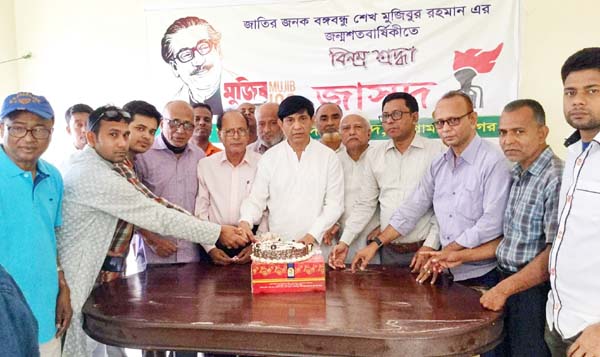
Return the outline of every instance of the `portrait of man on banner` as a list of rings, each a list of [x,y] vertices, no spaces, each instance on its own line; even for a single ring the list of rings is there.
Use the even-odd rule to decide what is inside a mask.
[[[221,34],[209,23],[205,20],[194,16],[190,16],[177,19],[167,28],[161,41],[161,52],[164,62],[170,65],[174,75],[182,81],[182,87],[175,96],[180,99],[189,100],[190,104],[203,103],[210,105],[214,115],[220,115],[223,111],[220,91],[222,68],[222,57],[220,44]]]

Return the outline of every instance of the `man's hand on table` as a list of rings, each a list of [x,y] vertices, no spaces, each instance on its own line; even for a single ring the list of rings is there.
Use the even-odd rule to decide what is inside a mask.
[[[214,264],[217,265],[225,266],[230,264],[234,262],[233,259],[228,256],[224,251],[220,249],[215,247],[215,248],[211,249],[208,254],[209,254]]]
[[[409,267],[411,268],[411,272],[414,273],[420,272],[426,263],[429,257],[425,254],[421,253],[428,252],[432,252],[435,250],[434,249],[426,246],[422,246],[415,254],[413,257]]]
[[[351,266],[352,272],[355,273],[357,268],[361,270],[366,269],[367,265],[373,258],[377,252],[378,248],[379,248],[377,244],[371,243],[364,248],[358,251],[353,260]]]
[[[234,259],[233,257],[233,262],[236,264],[246,264],[250,262],[251,260],[251,255],[252,249],[251,245],[249,245],[243,249]]]
[[[345,260],[347,256],[349,247],[343,242],[339,242],[331,251],[328,258],[328,265],[333,269],[345,269]]]

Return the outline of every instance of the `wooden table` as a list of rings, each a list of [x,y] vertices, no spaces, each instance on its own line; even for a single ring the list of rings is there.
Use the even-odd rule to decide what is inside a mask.
[[[502,334],[502,314],[484,310],[479,303],[479,294],[473,290],[447,281],[435,286],[417,284],[407,269],[375,266],[364,272],[332,271],[327,272],[327,293],[252,295],[250,291],[250,265],[221,267],[205,264],[151,266],[146,272],[102,285],[94,290],[84,306],[85,330],[94,339],[110,345],[151,350],[189,350],[264,355],[298,356],[302,355],[351,356],[426,356],[471,355],[488,350],[497,344]]]

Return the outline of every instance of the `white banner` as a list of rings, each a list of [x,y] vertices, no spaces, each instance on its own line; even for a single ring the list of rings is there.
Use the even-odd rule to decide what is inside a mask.
[[[156,103],[163,103],[174,98],[209,103],[217,113],[245,102],[258,104],[268,101],[279,102],[290,94],[304,95],[316,103],[335,102],[345,110],[363,110],[373,121],[381,113],[381,100],[390,92],[401,91],[412,93],[419,103],[422,117],[429,118],[439,96],[450,90],[461,89],[470,95],[481,118],[479,130],[481,136],[497,136],[497,118],[505,104],[517,97],[518,75],[518,14],[519,4],[518,0],[460,1],[424,0],[416,1],[351,1],[334,0],[302,2],[211,7],[147,11],[148,67],[154,82],[149,99]],[[417,128],[422,135],[435,137],[433,126],[425,119]]]

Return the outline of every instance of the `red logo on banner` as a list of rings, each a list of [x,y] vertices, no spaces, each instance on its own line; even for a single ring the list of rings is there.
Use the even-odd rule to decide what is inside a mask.
[[[495,49],[488,51],[482,51],[482,49],[469,49],[464,52],[454,51],[454,61],[453,65],[454,75],[460,84],[462,91],[471,97],[474,106],[480,108],[484,106],[483,99],[483,87],[472,84],[474,78],[479,74],[488,73],[492,71],[501,52],[504,44],[500,43]]]

